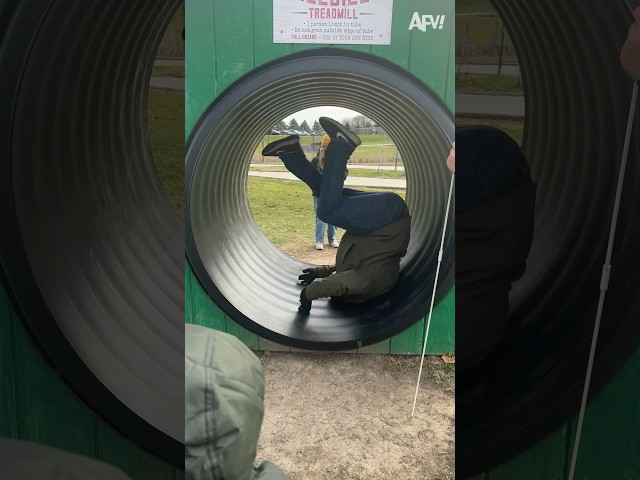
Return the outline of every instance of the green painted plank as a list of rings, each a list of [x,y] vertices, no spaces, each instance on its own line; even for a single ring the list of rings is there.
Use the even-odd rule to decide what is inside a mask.
[[[184,313],[185,323],[193,323],[193,309],[192,305],[193,301],[193,291],[192,293],[193,286],[191,281],[192,277],[192,272],[191,272],[188,264],[185,264],[184,273],[184,279],[185,311]]]
[[[442,301],[435,306],[432,317],[427,345],[426,353],[432,355],[440,355],[448,353],[454,353],[455,349],[455,289],[451,289]],[[427,315],[413,326],[402,332],[391,339],[390,353],[397,354],[416,354],[422,352],[425,331],[426,327]]]
[[[287,351],[287,352],[291,351],[291,348],[269,340],[261,337],[259,337],[258,342],[258,346],[257,350],[268,351]]]
[[[409,27],[413,13],[417,11],[421,14],[446,15],[443,29],[433,29],[428,25],[425,32],[415,28],[410,31],[411,39],[411,47],[409,71],[421,79],[443,99],[447,96],[447,90],[453,87],[455,81],[454,72],[454,65],[450,58],[451,47],[454,37],[455,4],[449,0],[434,0],[429,3],[428,10],[422,5],[416,4],[415,10],[409,9],[403,11],[402,16],[399,20],[401,24],[406,24],[405,29]],[[453,112],[455,104],[447,104]]]
[[[446,354],[455,352],[455,289],[452,288],[447,295],[434,309],[432,317],[427,345],[427,352],[430,354]]]
[[[213,2],[209,1],[202,2],[190,1],[185,4],[185,20],[186,24],[185,33],[185,85],[186,89],[185,102],[185,132],[187,137],[200,116],[220,91],[216,84],[215,59],[214,27]]]
[[[290,43],[292,52],[301,52],[330,46],[326,44],[291,44]]]
[[[640,349],[639,347],[609,385],[589,403],[585,416],[575,478],[581,480],[596,480],[605,479],[634,480],[640,477],[640,408]],[[515,478],[526,480],[563,480],[568,474],[577,418],[577,413],[572,420],[534,447],[522,453],[514,459],[489,472],[488,479],[493,480],[505,480]]]
[[[185,312],[185,321],[188,323],[193,323],[229,333],[235,336],[245,343],[250,349],[259,349],[258,339],[257,335],[244,328],[229,318],[208,296],[201,287],[194,275],[187,266],[185,280],[186,284],[185,289],[185,294],[189,295],[189,299],[185,301],[185,305],[189,305],[189,313]]]
[[[14,382],[14,361],[13,332],[13,320],[11,306],[4,290],[0,286],[0,437],[5,437],[14,438],[18,436],[18,429],[16,405],[16,394]]]
[[[192,272],[187,268],[189,271],[189,277],[191,297],[192,314],[190,319],[186,319],[192,323],[222,331],[226,331],[226,316],[218,306],[214,304],[211,298],[203,290]]]
[[[46,363],[34,346],[21,324],[14,318],[15,359],[16,373],[15,379],[17,398],[18,422],[21,439],[41,443],[91,457],[95,456],[96,435],[93,414],[69,389],[57,376]]]
[[[564,479],[565,451],[567,436],[567,427],[563,426],[533,447],[513,459],[490,471],[487,477],[491,480],[560,480]],[[617,478],[605,476],[600,478]]]
[[[609,385],[589,403],[585,415],[575,474],[576,479],[592,480],[605,478],[625,480],[640,479],[640,348],[638,348]],[[567,452],[568,463],[569,463],[575,433],[572,428],[572,435]],[[577,424],[577,414],[572,424]]]
[[[358,353],[375,353],[388,354],[390,351],[390,344],[391,340],[389,339],[367,346],[356,349]]]
[[[413,0],[396,0],[393,5],[392,26],[391,45],[372,45],[372,53],[392,62],[405,69],[409,69],[409,57],[406,52],[410,51],[411,36],[408,28],[408,24],[405,24],[405,15],[402,11],[413,11]]]
[[[249,348],[253,350],[260,350],[259,345],[259,337],[245,328],[235,322],[227,316],[226,319],[226,332],[237,337],[239,339]]]
[[[254,28],[252,26],[253,10],[253,0],[235,0],[231,2],[214,2],[214,35],[217,90],[218,94],[243,75],[254,68],[253,37]],[[205,37],[198,40],[204,41]]]
[[[273,44],[273,1],[253,0],[253,23],[254,45],[254,55],[255,65],[258,66],[294,52],[291,44]]]
[[[423,318],[416,323],[395,336],[391,338],[389,352],[393,354],[412,354],[421,353],[424,335],[425,323],[425,319]]]
[[[371,45],[353,45],[337,44],[335,45],[331,45],[333,48],[340,49],[348,50],[370,54],[371,52]]]
[[[172,480],[174,476],[174,468],[168,464],[157,459],[138,447],[126,440],[116,432],[101,422],[98,422],[97,430],[98,436],[98,447],[97,458],[122,470],[134,480],[145,480],[149,479],[160,480]]]

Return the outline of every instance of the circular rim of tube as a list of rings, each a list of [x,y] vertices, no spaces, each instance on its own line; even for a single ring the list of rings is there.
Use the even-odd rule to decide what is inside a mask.
[[[233,163],[236,159],[218,160],[206,156],[213,150],[209,143],[227,134],[231,137],[235,132],[233,128],[246,123],[252,125],[245,129],[255,136],[245,142],[252,144],[240,153],[240,157],[250,156],[259,140],[268,129],[273,118],[307,108],[336,103],[322,103],[307,90],[302,94],[295,87],[309,81],[310,74],[326,92],[334,84],[339,91],[340,82],[349,79],[357,82],[358,76],[369,82],[379,82],[400,91],[413,101],[428,102],[430,110],[424,113],[441,132],[440,144],[445,137],[448,143],[454,137],[453,117],[444,103],[423,83],[408,72],[389,62],[376,56],[337,48],[318,48],[281,57],[249,72],[223,91],[200,117],[189,137],[186,150],[186,200],[185,215],[187,260],[202,288],[226,314],[242,326],[263,337],[291,347],[318,350],[345,350],[369,345],[393,336],[413,324],[428,312],[428,302],[413,310],[400,322],[395,322],[394,327],[378,326],[380,331],[345,339],[335,335],[331,339],[315,340],[309,335],[293,328],[289,331],[272,329],[268,319],[256,321],[256,315],[244,313],[241,294],[224,290],[231,283],[226,276],[223,281],[214,282],[206,263],[202,258],[202,245],[213,245],[209,238],[198,246],[198,222],[205,218],[210,229],[224,232],[229,229],[230,222],[218,229],[216,214],[210,216],[201,213],[200,204],[215,204],[210,197],[194,202],[194,196],[206,189],[197,183],[207,170],[198,170],[203,164],[219,162],[223,166]],[[232,228],[244,228],[245,221],[250,224],[239,237],[247,236],[259,246],[249,253],[238,248],[243,261],[236,261],[236,266],[225,271],[225,276],[230,271],[243,269],[237,266],[243,262],[253,268],[266,259],[289,271],[288,276],[278,277],[274,283],[283,285],[306,265],[283,254],[267,241],[244,203],[246,199],[246,186],[236,188],[239,183],[246,182],[248,163],[244,166],[231,166],[236,169],[228,174],[223,170],[216,170],[217,177],[209,175],[214,181],[225,182],[221,187],[233,190],[232,194],[224,195],[219,203],[231,204],[234,208],[239,203],[240,218]],[[443,265],[443,273],[440,277],[437,297],[439,301],[453,284],[453,221],[449,225]],[[340,105],[360,112],[376,120],[375,108],[353,105],[353,97],[356,89],[349,91],[350,99],[339,98]],[[407,177],[407,200],[415,223],[415,211],[412,207],[412,178],[411,163],[403,153]],[[258,103],[264,93],[265,103],[271,106],[268,116],[256,105],[251,104],[253,95]],[[297,306],[297,297],[292,294],[282,304]],[[293,99],[283,100],[277,95],[288,88]],[[443,160],[438,179],[441,185],[446,177]],[[223,264],[227,267],[228,255],[223,260],[209,261],[208,265]],[[341,315],[341,310],[324,311],[319,315]],[[389,79],[402,83],[411,93],[407,94]],[[410,245],[408,254],[403,260],[403,265],[415,252]],[[207,184],[207,191],[215,191],[219,184]],[[268,103],[274,98],[283,102],[279,106]],[[432,239],[439,241],[442,230],[442,226]],[[316,300],[312,309],[312,324],[314,311],[321,302]],[[269,250],[262,258],[257,252],[261,249]],[[374,301],[372,309],[380,308],[381,304]],[[261,300],[270,294],[255,295]],[[382,124],[387,132],[394,130]],[[429,298],[434,283],[431,279]],[[306,96],[302,101],[294,95]],[[217,127],[222,134],[213,134]],[[437,255],[432,254],[429,260],[434,260]],[[225,122],[234,123],[230,128]],[[226,244],[223,238],[219,243]],[[354,315],[366,315],[359,312]]]

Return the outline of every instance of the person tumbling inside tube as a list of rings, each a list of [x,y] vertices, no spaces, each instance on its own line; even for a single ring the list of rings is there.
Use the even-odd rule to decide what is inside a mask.
[[[316,266],[304,269],[299,279],[304,286],[301,292],[299,311],[304,314],[310,313],[313,300],[328,297],[336,298],[353,303],[361,303],[384,294],[393,288],[399,278],[400,260],[406,253],[410,238],[411,219],[407,205],[399,195],[389,192],[364,192],[344,187],[346,165],[351,155],[361,142],[357,135],[333,119],[321,117],[319,122],[331,139],[326,151],[324,169],[322,174],[305,158],[297,134],[269,143],[262,151],[262,156],[278,156],[289,171],[309,186],[313,195],[318,197],[317,214],[319,219],[329,224],[342,228],[346,231],[338,248],[335,265]]]

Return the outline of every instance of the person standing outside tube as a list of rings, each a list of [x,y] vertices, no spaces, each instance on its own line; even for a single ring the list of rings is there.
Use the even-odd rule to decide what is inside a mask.
[[[318,197],[314,195],[312,195],[314,207],[315,219],[315,248],[318,250],[323,250],[324,246],[324,241],[325,223],[317,217]],[[312,165],[321,173],[323,173],[326,150],[331,140],[328,134],[325,134],[321,141],[321,144],[317,154],[311,161]],[[327,233],[329,245],[334,248],[338,248],[339,244],[337,241],[337,227],[327,223]],[[345,173],[345,179],[347,174],[348,170]]]

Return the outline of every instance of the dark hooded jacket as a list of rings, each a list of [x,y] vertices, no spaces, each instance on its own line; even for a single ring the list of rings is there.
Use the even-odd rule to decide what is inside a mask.
[[[535,189],[524,155],[516,143],[503,132],[489,127],[470,127],[456,130],[456,363],[458,369],[463,370],[483,360],[493,351],[503,337],[507,324],[511,284],[523,275],[533,236]]]
[[[318,269],[319,276],[322,280],[314,282],[306,288],[306,296],[309,300],[313,300],[324,297],[338,297],[349,302],[360,303],[388,292],[396,284],[399,274],[400,259],[406,254],[410,238],[411,218],[408,214],[402,218],[365,236],[356,235],[347,231],[342,239],[337,252],[335,266],[323,266]]]

